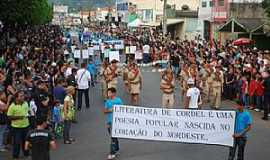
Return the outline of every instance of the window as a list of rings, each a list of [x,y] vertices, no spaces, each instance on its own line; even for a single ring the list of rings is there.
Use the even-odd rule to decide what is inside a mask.
[[[219,6],[224,6],[224,0],[219,0],[218,3]]]
[[[207,2],[203,1],[202,4],[202,8],[208,7],[207,6]]]
[[[209,1],[209,6],[212,7],[213,7],[213,1]]]

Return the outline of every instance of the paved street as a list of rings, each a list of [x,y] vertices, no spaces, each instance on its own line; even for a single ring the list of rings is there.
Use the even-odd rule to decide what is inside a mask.
[[[109,143],[110,141],[105,126],[104,116],[102,112],[103,105],[100,88],[101,87],[97,86],[91,89],[91,109],[87,111],[84,107],[78,114],[78,118],[79,124],[73,125],[72,132],[72,136],[76,137],[77,143],[73,145],[63,145],[62,141],[58,141],[58,149],[52,153],[52,160],[99,160],[106,159],[109,149]],[[120,151],[121,155],[116,159],[123,160],[168,160],[168,156],[170,160],[223,160],[227,159],[228,152],[228,148],[221,146],[191,144],[171,143],[163,142],[139,141],[120,139]],[[270,155],[269,149],[270,147],[270,121],[267,122],[260,120],[262,113],[256,113],[252,111],[254,118],[254,123],[253,128],[249,135],[246,153],[246,160],[264,160],[269,159]],[[141,105],[153,107],[158,106],[161,102],[161,96],[159,88],[159,73],[143,72],[144,82],[141,98],[142,98]],[[125,104],[129,104],[128,97],[123,88],[122,82],[120,79],[119,86],[119,91],[118,95],[124,100]],[[177,94],[176,102],[176,106],[181,106],[179,97]],[[222,105],[230,108],[230,103],[226,102]],[[179,87],[176,92],[179,93]]]

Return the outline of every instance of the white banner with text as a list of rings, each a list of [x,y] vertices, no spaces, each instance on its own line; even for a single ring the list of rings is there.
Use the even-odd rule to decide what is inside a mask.
[[[151,108],[140,107],[121,105],[115,105],[114,107],[112,129],[112,137],[134,139],[146,140],[165,141],[175,142],[190,143],[211,144],[229,146],[233,146],[233,138],[235,123],[236,111],[214,110],[199,110],[177,109]]]

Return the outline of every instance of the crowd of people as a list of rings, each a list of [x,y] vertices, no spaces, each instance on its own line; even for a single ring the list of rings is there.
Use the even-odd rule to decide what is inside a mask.
[[[104,43],[100,43],[100,49],[95,51],[95,56],[90,57],[86,63],[74,64],[71,45],[84,46],[78,42],[65,38],[59,26],[45,25],[30,27],[31,26],[17,27],[10,31],[11,42],[0,50],[0,111],[1,115],[0,134],[0,151],[6,151],[12,142],[12,157],[18,160],[21,149],[25,157],[29,156],[28,148],[32,148],[32,159],[47,160],[48,152],[44,152],[41,159],[37,153],[49,145],[55,149],[55,138],[63,138],[64,144],[73,144],[76,140],[69,135],[72,124],[77,122],[75,113],[82,110],[82,96],[84,95],[86,109],[90,109],[89,94],[89,88],[100,82],[105,104],[104,112],[107,116],[108,130],[111,134],[112,108],[114,104],[122,104],[122,100],[116,96],[119,77],[122,76],[125,91],[130,94],[130,104],[135,105],[140,105],[139,95],[143,86],[143,77],[138,63],[150,64],[154,67],[166,68],[161,73],[160,89],[163,94],[161,106],[168,108],[174,107],[175,95],[181,96],[184,108],[202,108],[207,105],[214,109],[220,109],[222,100],[226,99],[239,102],[247,109],[264,112],[263,120],[267,120],[269,116],[270,100],[270,61],[267,57],[267,52],[246,46],[234,46],[232,41],[228,41],[223,45],[215,41],[206,41],[199,38],[189,40],[174,38],[169,34],[164,36],[154,29],[140,29],[131,32],[123,28],[93,27],[89,28],[96,39],[123,39],[125,49],[120,50],[121,56],[126,56],[126,64],[120,67],[117,60],[109,61],[109,55],[104,53],[106,49],[111,50],[116,50],[115,46]],[[112,138],[111,149],[108,159],[113,159],[119,147],[117,138]],[[131,53],[126,49],[136,45],[136,53]],[[182,94],[175,94],[175,86],[180,86]],[[161,59],[168,63],[154,63]],[[51,132],[44,129],[48,127],[47,121]],[[65,54],[66,50],[70,54]],[[252,121],[248,121],[249,126]],[[143,56],[134,56],[138,54]],[[35,145],[40,143],[44,145]],[[87,45],[91,46],[91,42]]]

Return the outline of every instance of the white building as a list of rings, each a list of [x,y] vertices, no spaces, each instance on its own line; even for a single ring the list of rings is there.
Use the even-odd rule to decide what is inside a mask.
[[[162,18],[163,14],[163,1],[159,0],[116,0],[117,11],[119,15],[121,15],[126,18],[130,11],[130,6],[135,6],[135,8],[136,12],[142,21],[147,23],[152,22],[160,22]],[[197,10],[198,8],[198,0],[167,0],[167,4],[175,7],[176,10],[181,10],[183,6],[187,6],[191,10]]]
[[[199,33],[203,39],[207,39],[207,41],[210,37],[211,28],[212,16],[212,11],[213,1],[211,0],[199,0],[200,4],[199,2],[198,20],[198,29],[197,29]]]

